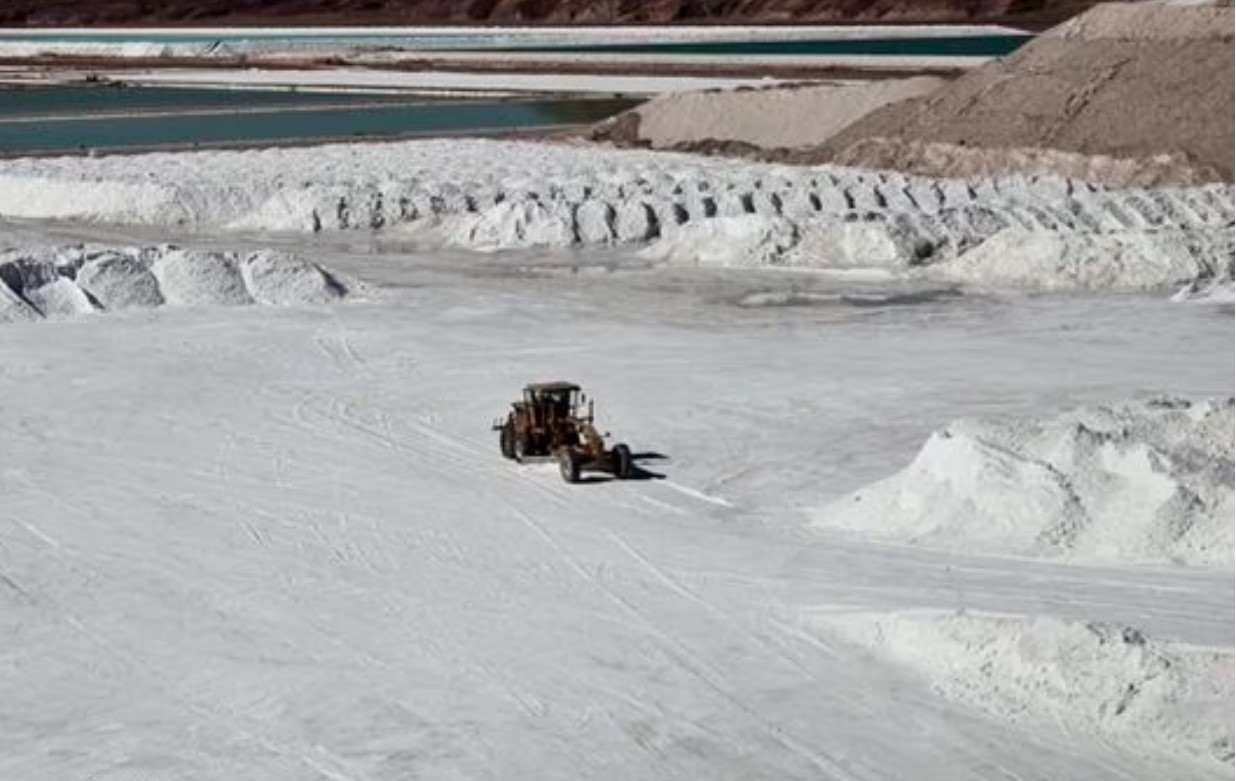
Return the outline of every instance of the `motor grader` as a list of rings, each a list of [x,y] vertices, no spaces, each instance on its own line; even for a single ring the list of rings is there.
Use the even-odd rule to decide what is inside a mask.
[[[493,423],[493,429],[499,432],[499,445],[503,456],[521,463],[534,459],[549,457],[556,459],[563,479],[570,483],[578,483],[583,470],[608,471],[619,479],[628,479],[635,473],[630,447],[618,443],[607,449],[605,444],[606,434],[599,433],[594,424],[594,406],[577,384],[567,382],[531,383],[524,388],[522,399],[514,402],[506,418]]]

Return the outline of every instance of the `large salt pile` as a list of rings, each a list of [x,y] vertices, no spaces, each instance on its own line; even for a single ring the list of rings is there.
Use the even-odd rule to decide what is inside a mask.
[[[814,614],[808,621],[822,632],[861,647],[920,676],[941,697],[978,708],[998,718],[1016,723],[1101,737],[1134,751],[1171,753],[1201,762],[1233,762],[1233,659],[1231,649],[1215,649],[1152,641],[1133,628],[1048,618],[926,611],[895,613],[835,612]]]
[[[324,269],[288,254],[270,251],[243,253],[188,251],[169,246],[142,248],[104,248],[76,246],[9,250],[0,254],[0,322],[71,316],[92,312],[170,306],[262,304],[279,305],[328,303],[349,295],[349,287]]]
[[[0,165],[0,216],[164,225],[203,230],[319,231],[336,230],[393,231],[413,241],[485,249],[666,243],[651,253],[666,262],[830,268],[866,265],[901,271],[918,269],[985,284],[1173,290],[1230,275],[1232,248],[1229,234],[1236,214],[1230,185],[1117,191],[1062,177],[1003,176],[974,179],[938,179],[836,167],[797,168],[675,154],[482,140],[428,140],[387,144],[331,145],[313,148],[2,161]],[[1066,246],[1072,260],[1060,270],[1041,259],[1042,247]],[[993,238],[995,249],[952,267],[945,265]],[[1102,253],[1116,248],[1125,260],[1112,265]],[[1164,246],[1171,250],[1171,263],[1156,257]]]
[[[932,435],[912,463],[900,472],[822,509],[815,517],[815,525],[949,549],[1058,557],[1081,561],[1182,564],[1231,568],[1233,564],[1233,399],[1194,402],[1168,399],[1084,408],[1042,420],[964,419]]]
[[[960,283],[985,288],[1068,290],[1184,291],[1221,288],[1233,279],[1236,250],[1230,228],[1169,229],[1104,227],[1099,233],[1060,224],[1049,230],[1014,210],[974,207],[940,213],[927,221],[902,213],[882,219],[797,221],[758,214],[716,218],[684,224],[660,238],[641,254],[648,259],[702,266],[758,267],[767,266],[814,269],[878,269],[904,277]]]
[[[1211,287],[1232,282],[1236,252],[1231,229],[1190,231],[1172,230],[1116,230],[1106,233],[1066,233],[1004,228],[969,251],[930,268],[932,276],[988,286],[1047,289],[1138,289]]]

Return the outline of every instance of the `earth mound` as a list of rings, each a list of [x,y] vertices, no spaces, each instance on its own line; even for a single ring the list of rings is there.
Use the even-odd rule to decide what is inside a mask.
[[[1020,170],[1053,164],[1048,155],[1028,160],[1025,149],[1110,157],[1117,176],[1129,179],[1128,161],[1146,161],[1163,178],[1164,158],[1180,171],[1171,184],[1191,184],[1200,180],[1233,181],[1233,135],[1234,9],[1141,3],[1102,5],[1047,32],[1010,55],[978,68],[930,94],[880,108],[847,127],[805,158],[859,165],[886,165],[893,161],[904,170],[933,175],[972,175],[997,163],[1000,154],[1008,154]],[[1090,176],[1102,178],[1101,165]],[[1065,160],[1076,171],[1079,164]]]
[[[999,58],[947,82],[921,78],[738,93],[665,96],[595,127],[591,138],[624,146],[647,146],[800,165],[824,163],[957,178],[1004,175],[1061,176],[1117,187],[1186,186],[1233,181],[1233,29],[1236,16],[1230,3],[1105,3],[1048,31],[1007,57]],[[796,133],[782,132],[783,118],[804,112],[818,119],[798,124]]]
[[[701,147],[719,150],[734,149],[802,148],[820,144],[844,128],[877,108],[930,93],[946,83],[940,78],[921,76],[914,78],[773,87],[755,90],[685,92],[663,95],[601,124],[592,135],[597,140],[608,140],[624,145],[688,151]]]

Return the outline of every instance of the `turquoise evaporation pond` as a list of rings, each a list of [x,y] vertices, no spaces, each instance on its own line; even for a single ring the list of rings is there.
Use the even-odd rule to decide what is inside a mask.
[[[529,38],[522,41],[513,36],[496,33],[455,35],[394,35],[390,33],[288,33],[258,31],[220,35],[194,32],[159,32],[144,31],[87,33],[78,35],[33,35],[18,33],[0,34],[0,42],[39,42],[241,44],[248,42],[302,43],[317,46],[334,43],[397,47],[411,49],[487,50],[504,52],[567,53],[800,56],[815,55],[998,56],[1012,52],[1031,38],[1030,34],[1007,33],[979,35],[772,40],[612,42],[582,44],[560,43],[561,38]]]
[[[118,85],[99,85],[80,84],[43,87],[0,89],[0,118],[71,115],[136,111],[276,108],[321,106],[360,105],[380,103],[430,103],[429,98],[411,98],[405,94],[314,91],[289,89],[243,89],[160,87],[130,87]]]
[[[51,87],[38,90],[0,91],[0,154],[40,153],[86,149],[236,144],[267,141],[302,141],[326,138],[373,137],[442,133],[488,132],[592,123],[634,106],[637,101],[620,99],[407,102],[395,102],[388,96],[211,90],[109,89],[66,87]],[[63,94],[40,97],[41,102],[60,105],[55,111],[39,110],[29,92],[57,90]],[[115,113],[98,115],[98,94],[104,93],[128,100],[106,107]],[[208,100],[248,100],[220,107],[208,104]],[[76,112],[65,113],[64,102],[81,101]],[[25,108],[9,103],[11,96],[28,93],[12,100],[25,103]],[[287,100],[290,95],[300,101],[285,104],[264,102]],[[95,116],[81,109],[86,103],[95,109]],[[182,101],[187,98],[203,102],[189,105]],[[148,112],[119,115],[137,109]]]

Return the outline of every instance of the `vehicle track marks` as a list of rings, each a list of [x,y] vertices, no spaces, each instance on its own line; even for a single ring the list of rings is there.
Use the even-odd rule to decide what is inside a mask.
[[[758,726],[767,736],[824,773],[822,777],[834,781],[859,781],[862,777],[853,774],[794,738],[779,725],[769,720],[749,705],[724,683],[724,677],[715,671],[682,641],[659,627],[631,602],[595,576],[541,524],[525,512],[513,507],[511,513],[544,542],[587,583],[600,591],[621,610],[627,613],[663,644],[663,649],[678,666],[703,684],[717,696]]]

